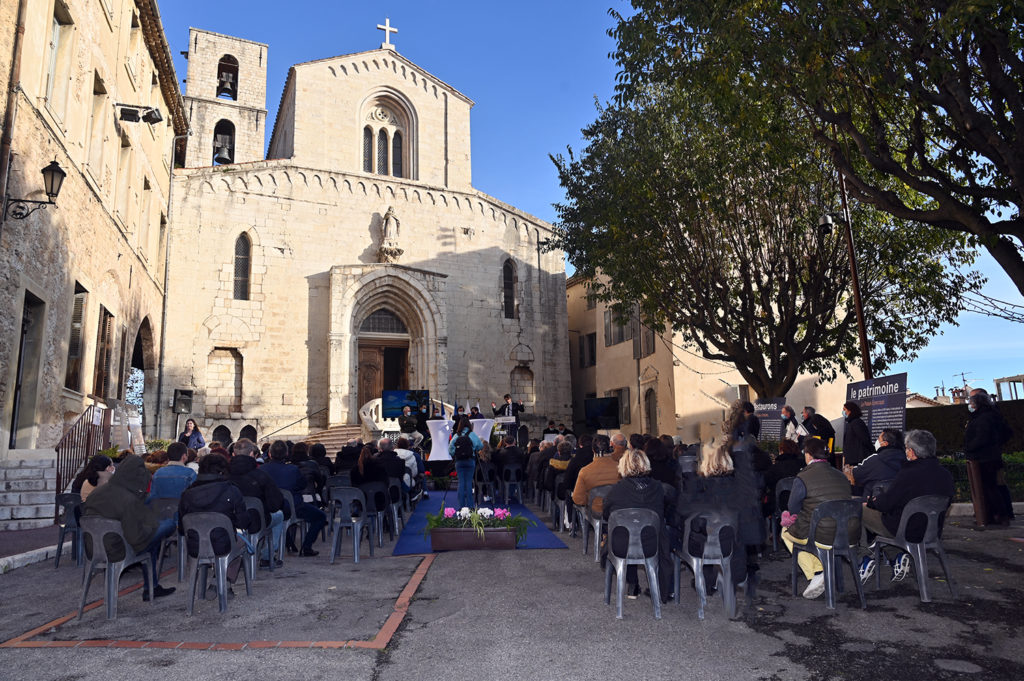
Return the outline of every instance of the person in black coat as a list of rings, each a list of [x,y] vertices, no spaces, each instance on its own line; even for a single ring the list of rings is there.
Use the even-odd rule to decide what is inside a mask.
[[[309,458],[316,463],[320,468],[325,477],[334,475],[335,465],[328,457],[326,447],[320,443],[314,443],[309,450]],[[237,442],[235,446],[237,447]]]
[[[673,566],[670,552],[671,546],[665,528],[666,497],[664,485],[650,476],[650,463],[645,453],[630,448],[620,459],[617,466],[621,478],[608,492],[603,499],[602,516],[606,522],[614,510],[635,508],[650,509],[659,515],[657,534],[642,534],[641,539],[645,554],[651,554],[657,547],[658,555],[658,579],[662,603],[668,603],[673,594]],[[626,554],[628,546],[628,535],[624,532],[614,532],[609,539],[614,553],[621,556]],[[626,580],[629,597],[634,598],[639,595],[637,565],[627,566]],[[608,551],[606,542],[602,564]]]
[[[228,464],[228,480],[234,483],[245,497],[259,498],[263,505],[265,515],[264,522],[266,527],[270,527],[272,531],[272,546],[267,546],[260,561],[261,567],[269,567],[272,552],[276,553],[279,548],[284,514],[284,501],[281,491],[270,477],[258,466],[254,458],[256,451],[255,445],[248,439],[242,438],[235,443],[234,454]],[[258,521],[254,518],[251,527],[258,527]]]
[[[905,453],[907,462],[884,492],[868,498],[864,505],[862,522],[870,542],[876,534],[893,538],[898,530],[904,508],[912,500],[918,497],[932,495],[948,497],[950,504],[955,493],[953,478],[936,457],[936,439],[929,431],[912,430],[907,433],[905,440]],[[927,519],[920,514],[916,514],[907,522],[906,537],[909,541],[921,541],[927,524]],[[909,567],[910,562],[904,553],[890,562],[894,571],[893,580],[902,579]],[[871,575],[876,567],[870,557],[866,557],[861,572],[863,579]],[[938,515],[940,535],[945,514]]]
[[[792,440],[784,439],[779,442],[779,453],[771,467],[764,473],[766,502],[764,508],[765,516],[771,516],[776,510],[776,487],[779,481],[785,478],[795,477],[804,465],[804,458],[797,443]]]
[[[268,475],[281,490],[292,492],[296,501],[295,515],[306,522],[307,530],[300,550],[294,546],[294,531],[289,531],[286,545],[290,552],[298,552],[301,557],[315,557],[319,552],[311,548],[327,521],[325,513],[317,507],[303,500],[303,493],[307,485],[307,480],[297,466],[287,463],[288,449],[285,442],[278,440],[271,445],[270,452],[271,461],[265,463],[261,469]],[[290,506],[290,494],[285,499],[286,504]]]
[[[843,406],[843,414],[846,421],[843,436],[843,456],[845,465],[856,466],[873,453],[874,449],[871,437],[866,424],[861,417],[862,413],[860,406],[855,401],[847,401]]]
[[[973,391],[968,400],[969,418],[965,431],[963,452],[968,460],[976,461],[981,480],[986,512],[986,524],[1007,525],[1014,516],[1008,489],[999,483],[999,471],[1005,466],[1002,457],[1002,447],[1012,436],[1012,430],[1001,415],[994,407],[990,396],[984,390]]]
[[[373,453],[373,449],[366,444],[362,449],[356,466],[350,471],[352,487],[360,487],[368,483],[375,482],[381,482],[387,484],[388,480],[388,473],[382,462],[377,459]]]
[[[877,443],[877,451],[865,459],[855,467],[843,467],[853,486],[853,493],[857,495],[870,496],[874,494],[876,485],[894,479],[903,467],[906,461],[904,446],[903,435],[901,431],[892,429],[885,429],[879,436]]]
[[[199,465],[200,470],[195,482],[184,491],[179,502],[179,533],[184,533],[183,518],[193,512],[213,512],[223,514],[229,518],[233,527],[243,530],[254,530],[258,527],[246,510],[241,490],[232,482],[227,479],[228,461],[220,454],[210,454],[200,460]],[[218,555],[229,554],[237,539],[214,531],[212,538],[213,551]],[[193,535],[185,535],[189,555],[198,555],[198,538]],[[232,573],[237,574],[237,568]]]
[[[652,438],[644,445],[644,451],[650,463],[651,469],[650,474],[652,478],[669,485],[678,491],[680,474],[676,459],[672,455],[672,450],[666,448],[663,442],[657,438]]]
[[[309,446],[304,442],[299,442],[293,446],[290,460],[299,470],[306,482],[305,488],[301,494],[322,495],[323,490],[326,483],[326,476],[318,464],[309,457]]]
[[[588,435],[584,435],[579,438],[578,447],[573,453],[572,457],[565,471],[565,484],[568,489],[574,489],[581,469],[593,462],[594,458],[595,445],[594,438]],[[610,451],[610,448],[602,451]],[[605,436],[597,436],[602,437],[608,438]]]
[[[400,480],[406,475],[407,468],[405,462],[394,450],[394,442],[388,438],[381,438],[378,442],[378,453],[376,458],[383,467],[387,474],[387,478],[396,478]]]
[[[752,436],[755,440],[759,437],[760,429],[760,421],[755,412],[755,409],[752,403],[748,401],[742,402],[743,419],[732,432],[732,437],[735,441],[739,441],[748,435]]]
[[[733,584],[739,584],[747,579],[748,569],[747,553],[745,547],[751,537],[758,536],[758,531],[750,525],[758,525],[763,532],[764,524],[760,517],[752,518],[749,513],[750,507],[758,501],[755,490],[746,479],[747,475],[739,476],[735,470],[735,452],[731,457],[729,440],[716,439],[704,446],[698,469],[698,478],[692,485],[687,499],[681,500],[677,511],[679,527],[683,526],[687,517],[704,508],[736,512],[738,524],[735,534],[723,532],[720,539],[724,551],[731,551],[730,567]],[[684,548],[692,555],[702,555],[707,541],[706,524],[701,521],[694,521],[688,546]],[[715,578],[715,566],[704,566],[705,583],[709,594],[714,592]]]
[[[835,431],[828,419],[817,413],[813,407],[809,406],[805,406],[802,413],[803,418],[802,424],[809,435],[821,439],[825,444],[827,449],[831,449],[834,445],[830,445],[830,441],[834,442],[835,436]]]
[[[340,451],[336,454],[334,470],[336,474],[347,472],[354,468],[357,464],[363,447],[361,440],[356,439],[346,443]]]

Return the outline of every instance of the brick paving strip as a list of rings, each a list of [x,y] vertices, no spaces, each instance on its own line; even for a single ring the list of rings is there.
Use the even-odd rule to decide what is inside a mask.
[[[77,617],[77,610],[69,614],[32,629],[18,636],[0,644],[0,648],[139,648],[233,651],[251,649],[282,648],[321,648],[325,649],[354,648],[381,650],[388,645],[407,613],[411,600],[425,577],[437,554],[426,554],[396,600],[393,610],[372,640],[325,641],[252,641],[238,643],[111,640],[94,640],[72,641],[68,640],[48,641],[31,640],[36,636],[61,625]],[[143,587],[141,583],[120,590],[119,597],[135,591]],[[86,605],[84,612],[103,606],[103,598]]]

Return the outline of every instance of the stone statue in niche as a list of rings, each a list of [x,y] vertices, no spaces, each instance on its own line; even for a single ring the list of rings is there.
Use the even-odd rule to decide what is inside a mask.
[[[389,206],[382,220],[382,238],[380,246],[378,250],[378,262],[385,263],[397,262],[404,251],[399,247],[398,240],[400,228],[400,222],[395,214],[392,206]]]

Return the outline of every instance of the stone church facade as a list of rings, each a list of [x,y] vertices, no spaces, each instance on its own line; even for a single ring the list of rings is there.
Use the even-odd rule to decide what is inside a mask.
[[[233,438],[285,428],[292,433],[358,422],[358,409],[385,389],[426,389],[433,397],[487,405],[509,392],[526,404],[525,422],[537,433],[541,420],[571,417],[563,254],[543,250],[551,225],[475,189],[471,184],[470,115],[472,100],[407,59],[386,43],[379,49],[295,65],[290,69],[267,153],[263,159],[267,45],[194,29],[190,33],[185,107],[192,126],[184,167],[173,178],[164,378],[160,404],[167,420],[174,389],[194,390],[192,415],[208,435],[222,427]]]

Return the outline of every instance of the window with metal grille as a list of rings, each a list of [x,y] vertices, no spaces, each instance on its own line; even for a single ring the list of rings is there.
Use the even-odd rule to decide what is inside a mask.
[[[396,177],[403,177],[403,168],[402,137],[401,133],[396,131],[393,136],[392,145],[392,175]]]
[[[368,126],[364,128],[363,135],[363,171],[369,173],[373,171],[373,161],[372,157],[373,147],[373,130]]]
[[[503,303],[504,317],[508,319],[512,319],[516,318],[515,293],[516,273],[514,264],[510,259],[505,261],[503,268]]]
[[[235,243],[234,270],[234,284],[233,297],[237,300],[249,300],[250,284],[251,244],[246,234],[240,234]]]
[[[386,309],[382,308],[375,311],[364,320],[360,327],[360,331],[366,333],[383,333],[408,334],[407,328],[400,318],[394,313]]]
[[[377,174],[388,175],[388,143],[387,132],[383,130],[378,131],[377,148]]]

